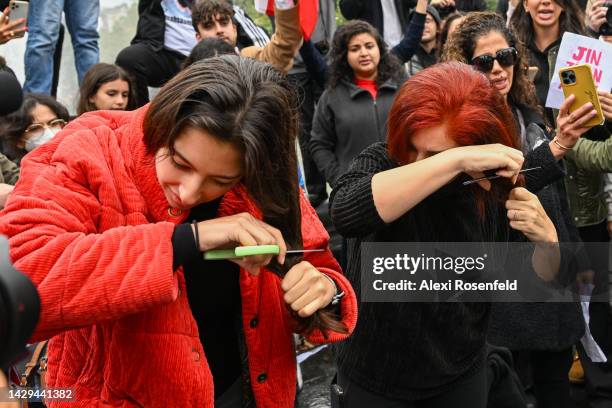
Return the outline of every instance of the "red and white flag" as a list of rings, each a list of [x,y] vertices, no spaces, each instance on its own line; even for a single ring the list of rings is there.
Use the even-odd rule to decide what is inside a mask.
[[[318,16],[318,0],[299,0],[298,6],[299,10],[300,24],[302,31],[305,40],[309,40],[311,37],[316,25]],[[274,0],[254,0],[256,10],[271,16],[274,15]]]

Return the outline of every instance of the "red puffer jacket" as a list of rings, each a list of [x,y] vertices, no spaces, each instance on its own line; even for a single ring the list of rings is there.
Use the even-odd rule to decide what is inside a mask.
[[[28,275],[37,286],[41,297],[41,316],[33,340],[52,338],[49,346],[48,387],[74,387],[78,403],[50,401],[49,407],[213,407],[213,381],[188,302],[182,269],[172,270],[173,254],[171,239],[175,225],[184,221],[187,214],[173,216],[156,177],[153,157],[145,153],[141,123],[147,107],[134,112],[99,112],[85,115],[69,125],[49,143],[37,149],[23,160],[20,180],[0,217],[0,232],[10,237],[11,255],[16,267]],[[295,356],[291,334],[294,323],[285,306],[279,278],[267,270],[255,277],[241,269],[240,280],[243,320],[253,392],[259,408],[292,408],[295,397]],[[308,253],[305,259],[330,276],[346,294],[341,303],[341,317],[351,332],[355,326],[357,310],[355,294],[330,252]],[[302,198],[302,231],[304,248],[325,248],[329,237],[309,203]],[[241,185],[226,194],[219,210],[219,217],[247,211],[257,217],[261,215]],[[324,342],[321,333],[313,333],[310,341]],[[345,335],[332,333],[328,341],[343,340]]]

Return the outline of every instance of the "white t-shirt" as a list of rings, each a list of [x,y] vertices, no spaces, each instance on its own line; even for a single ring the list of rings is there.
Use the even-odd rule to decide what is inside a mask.
[[[164,44],[166,48],[176,51],[186,56],[188,56],[193,48],[197,43],[195,35],[196,33],[192,25],[191,10],[189,7],[185,7],[180,4],[178,0],[162,0],[161,4],[165,15],[165,29]]]
[[[391,48],[397,45],[401,40],[403,34],[394,0],[381,0],[383,15],[383,36],[386,43]]]

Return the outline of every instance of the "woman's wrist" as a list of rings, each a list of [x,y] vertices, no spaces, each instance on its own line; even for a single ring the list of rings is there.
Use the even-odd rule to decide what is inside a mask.
[[[453,177],[460,173],[465,172],[466,166],[465,159],[466,155],[462,152],[461,148],[453,148],[440,152],[437,156],[450,165],[450,171],[454,173]]]
[[[344,292],[339,292],[336,282],[329,276],[323,273],[321,274],[330,282],[333,287],[333,295],[330,301],[326,306],[335,305],[339,303],[340,299],[344,296]]]
[[[559,160],[565,156],[567,152],[572,150],[576,143],[567,142],[558,128],[553,140],[549,144],[552,153],[556,160]]]
[[[557,145],[554,141],[550,141],[549,143],[549,147],[554,158],[557,161],[561,160],[566,155],[567,151],[568,150],[564,150]]]

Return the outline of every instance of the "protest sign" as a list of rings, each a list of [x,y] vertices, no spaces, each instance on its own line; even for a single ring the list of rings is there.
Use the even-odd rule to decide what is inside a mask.
[[[612,45],[603,41],[567,32],[563,36],[556,61],[554,73],[550,83],[549,91],[545,106],[551,108],[559,108],[565,99],[560,83],[558,72],[560,68],[581,64],[590,64],[593,74],[594,81],[596,86],[599,90],[604,90],[609,92],[612,88]]]

